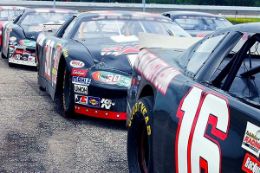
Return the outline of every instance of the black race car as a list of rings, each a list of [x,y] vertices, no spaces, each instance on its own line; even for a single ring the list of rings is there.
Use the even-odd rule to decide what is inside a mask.
[[[225,19],[225,18],[218,15],[214,15],[209,13],[198,12],[190,11],[168,11],[170,12],[165,12],[161,15],[163,15],[170,18],[190,34],[195,37],[203,37],[208,34],[214,32],[215,30],[223,28],[232,26],[232,23]]]
[[[17,17],[14,22],[7,23],[4,27],[2,31],[2,57],[7,58],[10,66],[17,64],[29,66],[37,66],[37,62],[35,56],[36,39],[41,31],[50,33],[56,31],[63,23],[74,15],[75,11],[59,9],[26,9],[24,13]]]
[[[22,14],[26,8],[25,7],[13,6],[0,6],[0,51],[2,47],[2,29],[6,23],[13,21],[16,17]]]
[[[260,168],[259,156],[260,152],[260,46],[260,23],[239,25],[214,32],[195,44],[185,51],[180,51],[176,49],[169,49],[142,47],[140,54],[134,65],[135,71],[133,77],[134,82],[131,86],[128,93],[128,139],[127,148],[128,154],[129,172],[137,173],[142,172],[158,172],[197,173],[201,172],[218,173],[259,172]]]
[[[113,11],[93,11],[91,12],[83,13],[76,16],[71,20],[65,23],[54,36],[47,36],[42,34],[38,37],[36,50],[39,63],[39,75],[38,79],[40,87],[48,92],[55,101],[56,99],[60,107],[64,116],[70,116],[76,113],[105,119],[122,120],[126,120],[126,102],[127,90],[130,86],[131,82],[132,68],[131,64],[133,63],[139,50],[137,34],[142,32],[158,34],[171,35],[177,37],[191,37],[177,25],[171,22],[171,20],[163,16],[145,13]]]

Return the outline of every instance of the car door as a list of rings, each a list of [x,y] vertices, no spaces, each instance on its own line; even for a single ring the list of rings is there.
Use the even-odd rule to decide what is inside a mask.
[[[38,40],[39,45],[40,43],[40,50],[38,54],[40,56],[39,59],[39,75],[45,78],[47,86],[53,88],[55,88],[57,79],[57,74],[59,62],[61,56],[63,51],[64,51],[64,45],[67,43],[66,38],[62,38],[65,36],[63,35],[67,35],[67,29],[71,29],[73,25],[74,24],[70,22],[75,18],[73,16],[72,18],[66,21],[63,25],[57,32],[55,35],[51,35],[47,36],[43,35],[42,34],[43,38],[42,40],[39,35]],[[71,26],[70,27],[70,28],[67,27]]]
[[[225,98],[228,110],[229,124],[226,133],[225,141],[219,143],[219,149],[221,152],[221,168],[222,172],[255,172],[259,171],[260,162],[259,164],[260,135],[259,137],[260,127],[260,76],[259,72],[260,60],[259,48],[258,47],[260,39],[258,34],[243,33],[237,43],[228,51],[223,50],[222,60],[218,66],[216,66],[215,71],[209,80],[201,81],[207,84],[215,92],[222,97]],[[217,128],[215,133],[221,135]],[[215,104],[215,109],[219,109]],[[224,114],[222,110],[222,117]],[[210,130],[213,132],[214,128]]]
[[[247,91],[240,89],[240,92],[235,89],[242,86],[237,79],[227,81],[232,83],[229,90],[225,90],[221,87],[225,82],[220,82],[221,86],[217,86],[215,82],[211,83],[215,79],[228,63],[217,60],[217,56],[221,60],[224,54],[229,61],[236,56],[232,54],[234,50],[233,47],[224,46],[231,37],[219,35],[215,37],[207,38],[197,45],[199,46],[192,50],[187,65],[187,75],[195,79],[195,81],[182,75],[175,77],[171,82],[165,95],[158,92],[156,99],[153,115],[153,150],[154,172],[226,172],[230,173],[234,172],[254,172],[259,170],[259,117],[260,113],[258,103],[256,102],[259,97],[259,73],[253,77],[253,81],[248,82]],[[200,74],[201,67],[207,66],[207,62],[216,72],[210,81],[203,81],[204,77],[196,77],[196,74]],[[256,55],[252,68],[256,67],[259,62]],[[251,94],[243,98],[241,93],[248,93],[250,90]],[[229,44],[229,46],[235,46],[236,49],[237,44]],[[241,94],[235,96],[235,91]],[[247,68],[243,66],[240,71]],[[233,73],[227,72],[227,76]],[[210,75],[212,69],[208,70]],[[245,38],[243,36],[235,38]],[[215,40],[218,44],[213,44]],[[190,64],[195,62],[195,65]],[[220,47],[222,48],[217,52]],[[204,73],[205,76],[209,75]],[[249,56],[245,53],[244,55]]]

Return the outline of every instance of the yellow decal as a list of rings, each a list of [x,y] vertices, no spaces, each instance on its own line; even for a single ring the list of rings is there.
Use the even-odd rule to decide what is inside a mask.
[[[53,68],[52,68],[52,73],[53,75],[57,75],[57,69]]]
[[[69,56],[68,50],[67,49],[63,49],[63,54],[65,58]]]
[[[147,125],[147,135],[150,136],[151,134],[151,129],[150,125]]]
[[[149,117],[147,115],[145,118],[145,123],[147,124],[149,120]]]

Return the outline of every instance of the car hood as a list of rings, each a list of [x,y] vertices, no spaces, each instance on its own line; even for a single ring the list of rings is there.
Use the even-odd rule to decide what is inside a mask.
[[[193,37],[204,37],[209,34],[215,31],[207,31],[193,30],[185,30]]]
[[[117,40],[109,38],[105,38],[85,41],[82,41],[82,43],[89,51],[96,63],[96,66],[92,67],[95,68],[100,69],[100,68],[104,69],[117,70],[130,74],[132,73],[132,69],[133,63],[135,60],[139,51],[138,40],[138,38],[124,38],[122,37],[121,39]]]
[[[46,25],[30,26],[21,26],[24,32],[25,37],[28,39],[36,41],[38,36],[41,32],[46,32],[50,34],[51,35],[52,35],[58,30],[61,25],[53,25],[55,24],[51,25],[52,24],[48,25],[46,23]]]

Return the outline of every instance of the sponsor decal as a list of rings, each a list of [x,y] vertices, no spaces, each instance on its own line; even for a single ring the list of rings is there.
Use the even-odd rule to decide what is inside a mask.
[[[88,99],[88,105],[94,107],[100,107],[100,98],[96,97],[89,96]]]
[[[101,54],[102,56],[107,55],[112,55],[117,56],[122,55],[133,54],[137,54],[139,52],[140,46],[138,45],[135,45],[131,46],[116,46],[108,48],[104,48],[101,50]]]
[[[24,39],[26,40],[20,40],[19,43],[21,46],[30,47],[31,47],[35,48],[36,46],[36,42],[35,41]]]
[[[69,56],[68,49],[64,48],[63,50],[63,54],[65,58]]]
[[[70,66],[74,68],[81,68],[85,66],[84,62],[77,60],[74,60],[70,61]]]
[[[260,162],[253,156],[248,153],[245,154],[247,155],[245,155],[242,167],[242,170],[247,173],[260,173]]]
[[[132,78],[128,77],[114,73],[110,72],[102,71],[97,71],[92,73],[92,78],[96,81],[97,81],[108,84],[112,85],[116,85],[125,87],[129,87],[131,84],[131,79]]]
[[[88,86],[80,85],[75,84],[74,87],[74,92],[77,93],[88,95]]]
[[[101,103],[101,108],[108,109],[112,108],[110,107],[113,106],[116,104],[110,99],[108,99],[102,98]]]
[[[88,97],[83,95],[79,95],[75,94],[75,103],[85,105],[87,105],[88,101]]]
[[[247,125],[245,133],[242,144],[242,148],[243,148],[251,153],[257,157],[259,157],[260,149],[260,128],[257,126],[249,122],[247,122]]]
[[[74,76],[85,77],[87,74],[87,70],[81,69],[73,68],[71,72],[71,75]]]
[[[77,84],[85,85],[89,86],[91,82],[91,79],[77,76],[72,76],[72,83]]]
[[[143,75],[145,79],[151,82],[161,93],[165,95],[167,91],[169,85],[173,78],[174,78],[181,73],[176,69],[170,66],[165,62],[150,52],[144,49],[140,52],[140,56],[138,56],[138,60],[134,62],[134,67],[137,71]]]
[[[10,37],[9,41],[12,42],[14,42],[18,39],[15,37]]]
[[[38,37],[37,36],[37,41],[36,42],[40,45],[42,46],[46,37],[44,33],[40,33]]]

